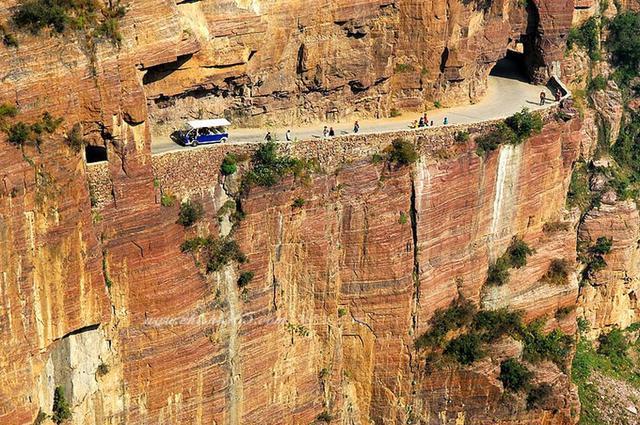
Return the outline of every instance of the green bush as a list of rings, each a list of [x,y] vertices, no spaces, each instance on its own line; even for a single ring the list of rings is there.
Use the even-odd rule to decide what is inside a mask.
[[[52,419],[56,424],[60,424],[72,417],[71,410],[66,400],[63,387],[57,386],[54,391],[53,405],[52,410]]]
[[[537,113],[530,113],[526,107],[523,110],[506,119],[505,124],[512,129],[516,136],[516,143],[521,143],[535,133],[539,133],[543,127],[542,117]]]
[[[552,260],[548,269],[544,276],[542,277],[541,282],[548,284],[555,285],[564,285],[568,284],[568,278],[570,271],[570,265],[568,261],[564,259],[556,259]]]
[[[598,354],[608,357],[615,364],[620,364],[629,362],[628,355],[629,343],[626,336],[624,335],[623,331],[618,328],[614,328],[609,333],[600,335],[599,340],[599,346],[597,350]]]
[[[465,365],[469,365],[482,358],[485,354],[482,348],[482,341],[479,335],[474,333],[470,334],[464,334],[457,337],[449,342],[443,353],[461,364]]]
[[[298,208],[302,208],[305,204],[305,202],[304,198],[298,197],[293,202],[292,207],[298,209]]]
[[[570,50],[575,44],[585,49],[588,53],[591,60],[595,61],[600,60],[601,56],[599,47],[600,33],[600,26],[596,17],[591,17],[578,28],[572,28],[569,33],[567,40],[567,46]]]
[[[612,247],[612,239],[602,236],[600,236],[593,245],[588,247],[585,252],[580,252],[578,257],[580,261],[587,265],[583,271],[583,279],[588,280],[592,279],[595,273],[605,269],[607,266],[604,256],[609,253]]]
[[[209,273],[218,271],[223,267],[233,261],[240,263],[246,263],[246,257],[235,240],[227,239],[217,240],[207,246],[207,254],[208,258],[207,265],[207,271]]]
[[[523,268],[527,263],[527,257],[533,254],[533,250],[521,239],[517,237],[514,237],[511,243],[503,255],[496,260],[497,261],[489,266],[486,282],[487,285],[494,286],[501,286],[509,282],[509,268]]]
[[[172,207],[175,203],[176,199],[174,195],[164,192],[166,193],[162,193],[160,201],[161,206],[166,207]]]
[[[517,137],[515,133],[505,122],[502,122],[497,125],[495,129],[476,138],[477,150],[477,154],[480,156],[495,150],[502,144],[517,144]]]
[[[518,311],[511,311],[504,308],[496,310],[481,310],[475,317],[473,323],[473,329],[482,336],[483,341],[490,343],[495,341],[505,335],[516,335],[520,333],[523,328],[522,319],[522,313]]]
[[[16,107],[12,105],[6,103],[2,103],[1,105],[0,103],[0,121],[7,117],[14,117],[16,116],[18,111]]]
[[[534,321],[522,330],[521,337],[524,343],[523,357],[527,362],[536,363],[545,360],[549,360],[557,364],[560,368],[564,370],[568,358],[571,353],[571,349],[573,342],[571,335],[565,335],[561,330],[556,329],[547,334],[543,332],[543,321]]]
[[[491,286],[501,286],[508,283],[510,274],[509,275],[509,270],[510,266],[508,262],[505,258],[502,257],[497,259],[497,261],[489,266],[488,270],[487,277],[485,284]]]
[[[390,111],[390,117],[394,118],[396,117],[400,117],[402,114],[402,112],[396,108],[392,108]]]
[[[392,144],[389,150],[389,161],[397,164],[401,166],[409,165],[417,161],[418,155],[415,149],[414,145],[405,139],[395,139]]]
[[[634,78],[638,75],[638,70],[640,66],[640,14],[636,12],[623,12],[614,17],[608,24],[608,28],[609,32],[606,45],[612,56],[612,62],[617,68],[614,76],[620,85],[625,86]]]
[[[22,122],[17,122],[9,127],[8,132],[8,141],[14,144],[20,146],[24,145],[29,139],[31,135],[31,128],[26,124]]]
[[[194,225],[197,221],[201,219],[204,214],[204,209],[202,205],[198,202],[187,200],[181,204],[180,209],[178,220],[178,223],[185,227],[189,227]]]
[[[510,266],[514,268],[521,268],[527,265],[527,257],[532,255],[534,253],[532,249],[521,239],[517,237],[513,237],[512,241],[505,254]]]
[[[237,283],[237,284],[239,288],[243,288],[247,286],[252,280],[254,277],[254,273],[249,271],[250,272],[242,272],[239,277]]]
[[[455,133],[454,138],[455,142],[461,144],[466,143],[468,142],[470,138],[470,133],[466,130],[462,130],[464,131],[459,131]]]
[[[228,176],[233,174],[237,172],[237,157],[233,154],[227,154],[224,158],[221,165],[221,171],[223,175]]]
[[[110,39],[114,44],[118,45],[122,42],[122,37],[119,31],[119,20],[125,15],[126,10],[118,1],[109,3],[105,6],[96,0],[24,0],[13,11],[12,18],[14,25],[19,28],[37,34],[45,28],[49,28],[56,33],[61,34],[68,30],[84,30],[90,36]]]
[[[448,309],[440,309],[436,311],[430,321],[430,330],[418,338],[415,343],[416,350],[429,347],[441,347],[447,334],[452,330],[461,328],[470,324],[475,316],[477,309],[471,302],[461,297],[456,300]]]
[[[600,75],[598,75],[590,80],[588,85],[588,89],[589,93],[597,91],[605,90],[607,86],[607,80],[604,76]]]
[[[292,157],[284,155],[277,154],[277,146],[275,142],[269,142],[261,144],[254,154],[252,160],[252,169],[244,175],[243,186],[246,188],[254,185],[270,187],[278,183],[285,175],[289,174],[300,175],[304,171],[310,169],[310,164]]]
[[[397,63],[395,67],[395,72],[398,73],[406,73],[415,71],[415,69],[412,64],[401,63]]]
[[[517,392],[528,388],[533,375],[533,373],[524,365],[515,359],[511,358],[502,362],[500,372],[499,378],[506,390]]]

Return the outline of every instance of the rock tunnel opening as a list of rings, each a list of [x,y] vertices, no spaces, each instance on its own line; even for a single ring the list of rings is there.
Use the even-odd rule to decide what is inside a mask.
[[[491,76],[517,80],[523,82],[529,83],[532,81],[528,76],[527,70],[524,58],[524,54],[514,50],[508,50],[506,55],[503,59],[498,60],[490,72]]]
[[[86,162],[90,164],[95,163],[103,162],[108,160],[107,151],[106,146],[87,145],[85,148],[85,154]]]

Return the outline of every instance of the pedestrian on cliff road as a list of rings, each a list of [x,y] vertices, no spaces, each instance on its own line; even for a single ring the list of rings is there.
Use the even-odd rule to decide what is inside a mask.
[[[443,123],[444,125],[448,125],[448,118],[446,117],[444,117]]]
[[[335,132],[332,126],[329,130],[329,137],[333,137],[335,136]]]
[[[288,142],[292,141],[291,132],[290,128],[286,133],[285,136],[286,141]]]
[[[359,132],[360,126],[358,121],[355,121],[353,129],[353,131],[356,135]]]
[[[426,113],[425,112],[423,117],[424,119],[425,126],[429,126],[429,121]]]
[[[264,140],[268,142],[274,141],[273,140],[273,138],[271,132],[267,132],[267,134],[265,136]]]
[[[423,117],[420,117],[418,124],[418,127],[421,128],[425,127],[426,123]]]
[[[546,100],[546,94],[543,90],[540,94],[540,106],[543,106],[545,104]]]
[[[323,138],[327,138],[329,133],[328,127],[326,126],[324,126],[323,133]]]

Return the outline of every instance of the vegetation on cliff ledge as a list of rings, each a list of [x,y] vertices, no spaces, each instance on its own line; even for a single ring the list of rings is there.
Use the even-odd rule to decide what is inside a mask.
[[[532,255],[534,252],[523,240],[517,237],[514,237],[504,254],[497,259],[496,262],[490,265],[487,274],[486,284],[492,286],[501,286],[509,282],[509,268],[523,268],[527,263],[527,257]]]
[[[594,374],[625,382],[640,390],[640,347],[637,337],[638,325],[632,325],[625,329],[613,328],[607,333],[602,333],[595,344],[584,335],[589,323],[581,319],[579,323],[580,333],[575,355],[572,366],[572,380],[577,385],[581,406],[580,425],[594,425],[604,423],[598,405],[606,401],[602,397],[597,386],[594,382]]]
[[[515,114],[504,121],[497,124],[494,129],[476,139],[477,149],[477,154],[482,157],[487,153],[497,149],[501,144],[519,144],[523,142],[534,134],[540,132],[543,127],[543,121],[540,114],[530,112],[526,107],[522,111]]]
[[[105,38],[118,45],[123,41],[119,28],[119,21],[126,13],[125,7],[121,5],[119,1],[109,1],[105,6],[97,0],[23,0],[15,9],[12,16],[13,23],[17,28],[27,30],[34,34],[38,34],[45,28],[51,29],[54,33],[61,34],[69,30],[83,31],[91,38]]]
[[[243,177],[242,185],[246,189],[254,185],[266,187],[270,187],[276,184],[284,177],[288,175],[292,175],[297,178],[307,179],[310,171],[317,167],[312,161],[298,159],[288,155],[279,154],[276,142],[268,142],[261,145],[254,154],[251,160],[251,168]]]
[[[571,337],[558,330],[547,333],[543,333],[544,319],[538,320],[526,325],[522,322],[522,312],[505,309],[478,311],[474,304],[460,297],[449,308],[437,310],[430,322],[430,330],[417,338],[414,344],[416,349],[428,351],[431,364],[435,364],[441,355],[460,364],[469,365],[486,356],[486,347],[506,336],[522,341],[524,347],[522,358],[531,364],[550,359],[564,369],[567,355],[569,354],[572,343]]]

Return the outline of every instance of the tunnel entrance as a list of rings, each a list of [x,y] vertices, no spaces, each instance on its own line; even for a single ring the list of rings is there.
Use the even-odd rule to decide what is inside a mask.
[[[87,145],[85,149],[85,157],[88,164],[94,163],[103,162],[108,160],[107,155],[107,151],[106,147],[102,146],[91,145]]]
[[[509,50],[504,58],[496,62],[490,73],[491,76],[511,79],[527,83],[531,83],[531,80],[528,75],[524,58],[524,54],[513,50]]]

